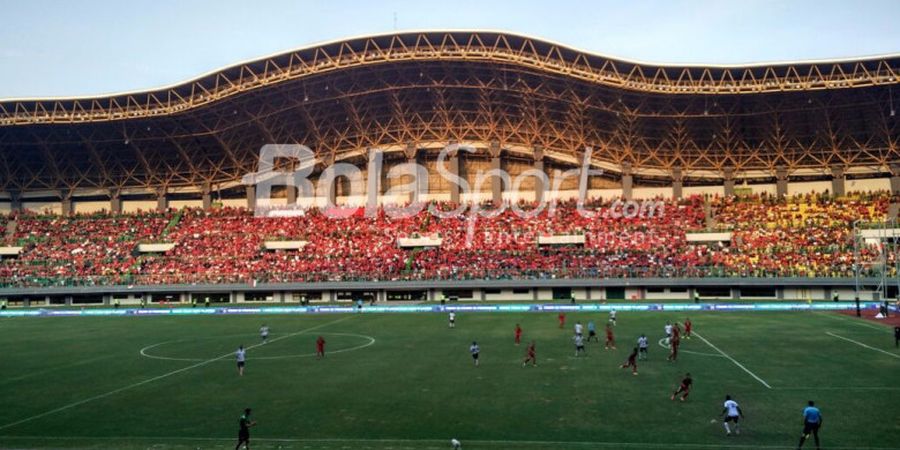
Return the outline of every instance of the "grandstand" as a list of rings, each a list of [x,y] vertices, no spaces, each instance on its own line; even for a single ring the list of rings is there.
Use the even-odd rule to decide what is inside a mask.
[[[172,87],[93,98],[0,100],[0,224],[4,233],[0,265],[0,296],[16,306],[183,301],[211,296],[231,302],[339,301],[361,296],[378,300],[436,300],[449,296],[472,300],[631,299],[817,299],[896,296],[896,287],[874,288],[885,277],[899,281],[894,253],[882,256],[882,240],[896,238],[894,228],[860,246],[859,224],[896,220],[900,187],[900,128],[896,118],[900,57],[735,66],[666,66],[610,58],[522,35],[475,31],[395,33],[331,42],[233,66]],[[312,193],[285,184],[272,191],[275,205],[300,205],[305,213],[289,217],[260,217],[256,187],[244,178],[260,170],[260,150],[264,145],[300,143],[313,150],[311,179],[325,181]],[[537,206],[552,199],[556,210],[525,219],[509,210],[471,224],[466,214],[445,219],[424,212],[397,220],[387,213],[395,205],[427,204],[449,209],[459,204]],[[651,200],[662,213],[628,218],[577,215],[579,197],[592,210],[616,210],[624,201]],[[409,177],[389,177],[387,173],[407,162],[423,166],[428,177],[404,192]],[[376,213],[331,220],[325,213],[373,203]],[[327,167],[344,162],[358,169],[361,178],[327,178]],[[279,157],[275,170],[289,172],[309,162]],[[496,168],[523,182],[512,186],[499,176],[479,177]],[[856,267],[862,267],[862,291],[856,291]],[[442,167],[466,183],[440,176]],[[446,162],[438,158],[447,146],[453,148]]]
[[[239,449],[252,423],[253,449],[639,449],[796,448],[802,408],[812,399],[821,410],[823,448],[898,450],[897,368],[900,361],[900,310],[886,303],[900,294],[900,128],[896,114],[900,56],[729,66],[674,66],[622,60],[518,34],[484,31],[395,32],[329,42],[230,66],[176,85],[99,97],[0,100],[0,334],[5,356],[0,368],[0,448]],[[747,411],[739,425],[719,413],[727,395]]]

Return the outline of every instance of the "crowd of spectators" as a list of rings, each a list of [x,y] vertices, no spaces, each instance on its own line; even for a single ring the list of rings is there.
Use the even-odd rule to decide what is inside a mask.
[[[0,286],[39,286],[77,284],[249,283],[311,281],[528,278],[728,276],[747,277],[794,276],[846,277],[854,274],[854,221],[883,221],[890,199],[885,193],[836,198],[822,193],[782,199],[763,195],[740,197],[690,197],[679,201],[655,200],[647,210],[622,211],[621,202],[595,199],[582,206],[588,214],[581,214],[576,202],[563,202],[525,216],[509,208],[489,217],[466,213],[441,218],[426,211],[409,217],[395,218],[382,209],[369,216],[359,211],[339,220],[315,209],[294,217],[255,217],[251,211],[237,208],[189,209],[176,212],[117,215],[98,214],[63,217],[17,212],[15,233],[5,238],[6,244],[24,247],[18,257],[0,260]],[[710,230],[731,231],[731,242],[695,243],[687,241],[687,232]],[[419,236],[440,239],[439,247],[400,248],[399,238]],[[142,254],[136,250],[140,242],[170,242],[175,246],[167,252]],[[299,250],[268,250],[265,241],[298,240],[306,244]],[[584,243],[538,245],[541,236],[580,236]],[[879,256],[879,247],[863,245],[860,249],[863,259],[874,260]],[[457,205],[439,204],[440,210],[449,210]],[[521,204],[525,210],[535,205]]]

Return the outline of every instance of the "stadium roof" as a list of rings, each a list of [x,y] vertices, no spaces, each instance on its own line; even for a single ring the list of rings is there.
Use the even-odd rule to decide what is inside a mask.
[[[613,170],[633,170],[637,175],[669,176],[677,167],[695,176],[720,177],[727,168],[745,176],[773,173],[778,166],[796,174],[814,175],[836,165],[859,171],[879,172],[900,159],[895,86],[900,78],[900,54],[850,60],[808,61],[730,66],[675,66],[617,59],[526,36],[494,31],[424,31],[386,34],[328,42],[233,65],[182,83],[151,90],[82,98],[15,99],[0,101],[0,190],[14,190],[190,186],[234,182],[253,170],[258,147],[268,143],[302,143],[314,149],[325,162],[355,156],[372,147],[400,150],[411,145],[425,149],[448,141],[483,143],[498,142],[506,151],[527,154],[539,145],[549,157],[567,161],[587,146],[594,148],[596,163]]]

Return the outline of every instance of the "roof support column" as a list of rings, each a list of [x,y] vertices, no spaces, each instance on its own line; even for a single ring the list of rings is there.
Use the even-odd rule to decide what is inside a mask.
[[[502,178],[499,174],[501,170],[501,150],[499,141],[493,139],[490,143],[489,151],[491,156],[490,169],[494,174],[490,177],[492,198],[494,205],[498,205],[502,204],[503,200],[502,196],[503,182]]]
[[[724,195],[727,197],[734,195],[735,182],[734,177],[734,167],[726,167],[723,169],[724,187]]]
[[[202,198],[202,206],[204,210],[208,210],[212,207],[211,187],[209,183],[204,183],[201,188]]]
[[[62,215],[65,216],[69,216],[74,213],[73,202],[72,197],[73,193],[71,189],[65,189],[60,191],[60,196]]]
[[[673,167],[672,178],[673,179],[672,186],[672,198],[678,200],[683,199],[683,169],[680,167]]]
[[[787,195],[788,173],[786,166],[776,166],[776,195],[779,197],[784,197]]]
[[[22,201],[21,196],[21,192],[17,190],[13,189],[9,190],[10,202],[10,208],[11,212],[20,212],[24,210]]]
[[[891,164],[890,167],[891,175],[890,184],[891,192],[895,194],[900,194],[900,164]]]
[[[382,193],[383,155],[382,150],[375,148],[369,148],[367,152],[367,175],[366,198],[366,212],[374,214],[378,207],[378,200]]]
[[[458,177],[460,174],[461,163],[460,162],[458,150],[452,150],[447,160],[448,164],[448,171],[450,174]],[[450,202],[459,204],[460,200],[460,185],[450,180]],[[454,142],[450,142],[451,146]]]
[[[119,189],[114,188],[109,190],[110,208],[110,212],[114,214],[121,214],[123,209],[122,207],[121,192]]]
[[[845,195],[845,191],[846,179],[844,172],[844,167],[837,165],[831,166],[832,178],[832,192],[834,196],[841,196]]]
[[[633,182],[632,167],[631,163],[622,163],[622,194],[625,200],[632,200],[633,196]]]
[[[409,193],[409,202],[414,203],[419,201],[422,194],[427,192],[427,185],[423,186],[425,180],[419,179],[417,171],[409,175],[413,177],[413,185],[412,189]],[[406,163],[413,166],[418,166],[417,148],[415,143],[409,142],[404,150],[404,155],[406,158]]]
[[[534,186],[534,200],[538,203],[543,203],[547,187],[545,184],[545,180],[544,176],[540,176],[540,174],[544,174],[544,152],[542,146],[536,144],[534,147],[533,159],[534,157],[533,170],[539,175],[535,177]]]
[[[157,192],[157,211],[161,212],[165,212],[168,208],[168,204],[167,189],[164,187],[160,187]]]
[[[254,211],[256,208],[256,186],[253,184],[247,184],[246,187],[246,206],[248,210]]]

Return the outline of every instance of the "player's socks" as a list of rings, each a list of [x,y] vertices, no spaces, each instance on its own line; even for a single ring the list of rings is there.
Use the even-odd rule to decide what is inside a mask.
[[[730,435],[731,434],[731,430],[728,423],[727,422],[723,422],[724,427],[727,433],[728,434]]]

